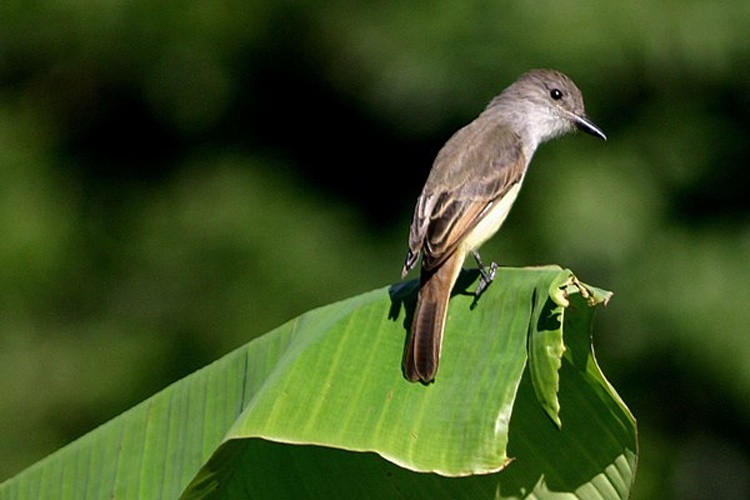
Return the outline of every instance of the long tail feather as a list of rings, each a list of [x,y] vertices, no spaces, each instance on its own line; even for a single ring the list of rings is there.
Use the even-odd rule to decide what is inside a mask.
[[[434,380],[438,368],[442,344],[442,340],[451,292],[463,261],[463,256],[454,254],[437,269],[431,272],[422,271],[422,285],[419,292],[412,322],[410,336],[405,352],[402,366],[404,375],[409,381],[429,383]]]

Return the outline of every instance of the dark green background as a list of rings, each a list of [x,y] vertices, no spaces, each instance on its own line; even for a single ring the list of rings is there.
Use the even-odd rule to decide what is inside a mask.
[[[616,292],[608,309],[597,316],[596,345],[602,367],[640,421],[641,460],[634,498],[745,498],[750,495],[750,348],[746,299],[750,294],[750,3],[745,1],[581,2],[398,1],[108,1],[5,1],[0,8],[0,480],[10,476],[172,382],[303,311],[399,280],[411,210],[436,152],[452,132],[475,117],[488,100],[528,68],[551,67],[567,72],[582,88],[590,116],[609,134],[607,144],[581,134],[540,147],[523,191],[501,234],[483,248],[484,259],[516,266],[556,263],[574,270],[582,280]]]

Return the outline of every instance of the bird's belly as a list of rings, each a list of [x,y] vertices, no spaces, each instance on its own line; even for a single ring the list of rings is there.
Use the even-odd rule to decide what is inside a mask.
[[[522,183],[522,179],[512,187],[501,200],[497,202],[475,227],[465,238],[461,245],[463,252],[469,252],[478,248],[496,233],[502,225],[519,193]]]

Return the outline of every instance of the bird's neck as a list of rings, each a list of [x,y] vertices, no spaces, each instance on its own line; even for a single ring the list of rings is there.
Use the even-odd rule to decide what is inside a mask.
[[[510,101],[503,99],[501,95],[490,103],[483,113],[487,118],[507,126],[520,137],[524,155],[529,163],[538,145],[560,135],[565,132],[560,129],[560,119],[546,109],[524,101]]]

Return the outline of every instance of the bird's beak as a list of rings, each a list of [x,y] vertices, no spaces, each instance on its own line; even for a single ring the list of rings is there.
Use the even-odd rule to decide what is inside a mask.
[[[574,115],[574,122],[577,128],[589,134],[602,139],[606,141],[607,137],[601,129],[591,121],[587,117],[579,115]]]

